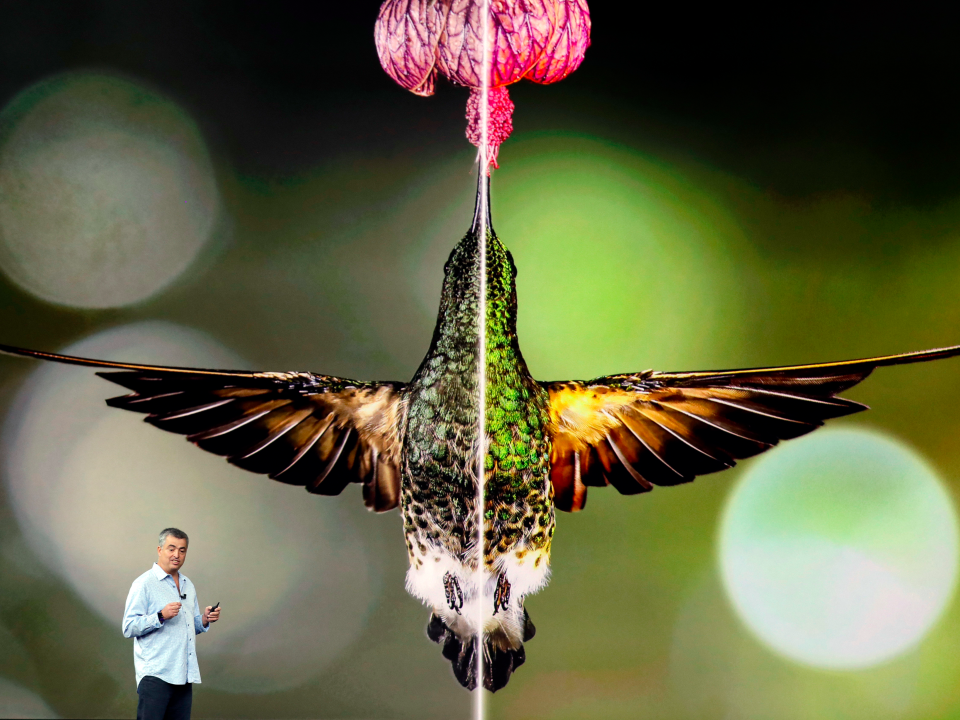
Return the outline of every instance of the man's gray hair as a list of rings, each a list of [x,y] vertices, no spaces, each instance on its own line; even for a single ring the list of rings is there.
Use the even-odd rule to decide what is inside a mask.
[[[182,539],[186,541],[189,546],[189,539],[186,533],[177,528],[169,527],[161,531],[159,535],[158,547],[163,547],[167,537],[171,536],[177,539]]]

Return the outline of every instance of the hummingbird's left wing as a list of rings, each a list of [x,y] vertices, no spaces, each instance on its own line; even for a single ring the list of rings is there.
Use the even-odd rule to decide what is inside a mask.
[[[380,513],[398,506],[399,497],[399,421],[403,411],[403,384],[394,382],[363,382],[305,372],[258,372],[213,370],[132,364],[61,355],[1,345],[0,352],[68,364],[112,369],[97,374],[133,392],[107,401],[110,406],[147,414],[145,420],[159,428],[183,435],[204,450],[226,457],[230,463],[285,483],[303,486],[311,493],[336,496],[351,482],[362,483],[365,506]]]
[[[866,378],[876,367],[926,361],[960,355],[960,346],[859,360],[807,365],[722,371],[673,373],[647,372],[602,377],[594,380],[542,383],[549,393],[552,434],[551,476],[557,508],[573,512],[584,508],[587,486],[613,485],[623,495],[650,491],[654,485],[674,485],[691,481],[696,476],[732,467],[736,460],[756,455],[785,439],[797,437],[820,427],[825,420],[865,410],[868,406],[836,396]]]

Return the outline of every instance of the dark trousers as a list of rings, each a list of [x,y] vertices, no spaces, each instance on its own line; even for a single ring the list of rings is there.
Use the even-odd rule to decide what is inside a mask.
[[[137,713],[137,720],[190,720],[192,701],[192,684],[178,685],[171,684],[153,676],[144,676],[138,686],[139,699]]]

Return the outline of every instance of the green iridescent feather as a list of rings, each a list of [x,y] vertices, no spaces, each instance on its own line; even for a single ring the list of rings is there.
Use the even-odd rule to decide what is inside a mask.
[[[487,234],[486,252],[487,270],[485,340],[485,422],[489,443],[485,460],[484,522],[486,562],[494,562],[497,555],[534,550],[548,552],[555,525],[549,473],[550,442],[546,430],[548,415],[548,394],[531,376],[520,351],[516,330],[517,302],[515,282],[516,270],[511,254],[492,231]]]

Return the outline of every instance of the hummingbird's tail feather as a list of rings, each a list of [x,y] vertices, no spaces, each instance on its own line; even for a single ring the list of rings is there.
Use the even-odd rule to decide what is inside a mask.
[[[475,634],[467,637],[462,637],[449,627],[439,615],[432,613],[426,629],[428,638],[441,646],[443,656],[450,661],[455,677],[464,688],[473,691],[477,686],[477,668],[476,655],[479,637]],[[501,639],[490,633],[483,633],[483,686],[492,693],[506,686],[513,672],[525,662],[525,650],[522,642],[517,642],[515,647],[504,647]],[[533,638],[536,630],[526,610],[524,608],[522,638],[524,642]]]

